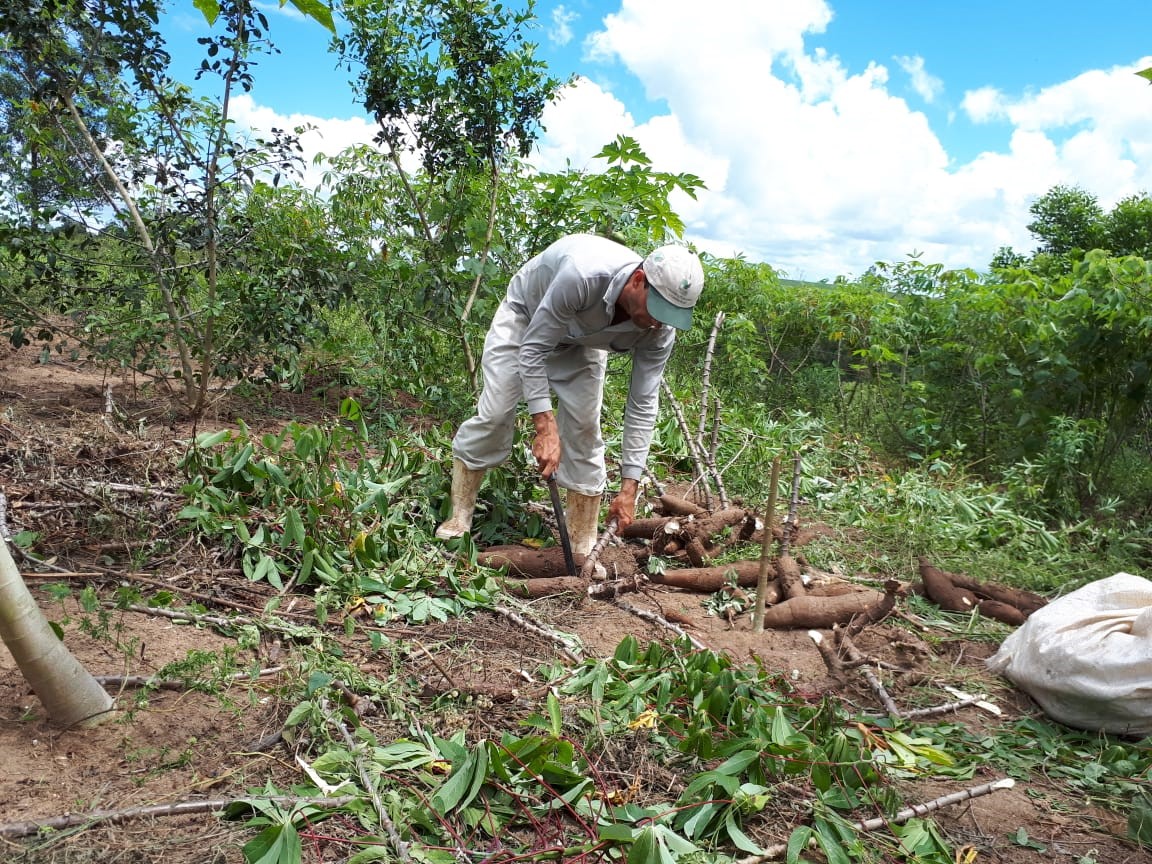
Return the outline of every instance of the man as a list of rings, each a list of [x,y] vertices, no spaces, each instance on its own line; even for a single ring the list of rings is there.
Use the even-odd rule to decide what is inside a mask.
[[[514,276],[487,332],[482,359],[484,382],[476,414],[460,427],[453,441],[452,516],[435,533],[444,540],[470,532],[477,493],[485,471],[503,462],[512,451],[517,403],[524,399],[536,429],[532,452],[543,478],[554,476],[567,491],[566,516],[573,552],[587,554],[595,543],[601,496],[607,480],[600,416],[608,352],[631,352],[633,359],[621,450],[621,484],[607,515],[621,530],[633,521],[639,481],[648,456],[664,369],[673,347],[676,329],[690,329],[693,309],[703,289],[703,269],[697,256],[682,246],[663,246],[643,259],[625,246],[602,237],[579,234],[561,238],[523,266]],[[554,412],[550,391],[558,396]]]

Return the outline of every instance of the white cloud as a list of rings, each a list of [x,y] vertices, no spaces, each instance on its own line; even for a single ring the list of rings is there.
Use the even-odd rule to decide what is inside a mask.
[[[231,101],[231,115],[238,127],[268,134],[273,129],[293,130],[299,127],[310,127],[300,135],[300,143],[304,162],[301,183],[310,188],[317,187],[322,171],[312,164],[316,154],[335,155],[353,145],[371,143],[377,128],[365,118],[324,118],[298,113],[283,115],[268,107],[257,105],[248,94],[241,94]]]
[[[1005,97],[1000,91],[992,87],[982,87],[965,93],[961,105],[962,109],[974,123],[983,123],[1006,118]]]
[[[659,170],[696,172],[709,185],[698,201],[680,204],[692,241],[716,253],[742,252],[792,274],[816,278],[858,274],[878,260],[896,261],[915,251],[932,263],[983,269],[1001,244],[1029,252],[1035,244],[1026,229],[1029,203],[1057,183],[1074,183],[1098,195],[1104,207],[1125,194],[1152,189],[1152,115],[1146,83],[1131,73],[1152,61],[1082,75],[1070,81],[1017,97],[990,88],[966,93],[958,120],[1007,122],[1013,127],[1007,151],[982,153],[964,163],[951,158],[924,113],[909,106],[879,62],[855,69],[805,41],[835,24],[824,0],[712,0],[704,14],[697,0],[625,0],[585,42],[586,58],[606,65],[606,78],[582,79],[546,112],[539,162],[557,168],[568,155],[577,167],[617,133],[636,136]],[[639,123],[615,93],[622,69],[633,75],[661,114]],[[945,83],[926,73],[923,58],[897,58],[920,98],[930,101],[942,92]]]
[[[902,69],[909,75],[913,89],[926,103],[933,103],[939,95],[943,93],[944,86],[942,81],[926,71],[924,58],[917,56],[900,56],[895,59]]]
[[[549,41],[558,46],[567,45],[573,38],[572,24],[579,18],[579,14],[568,9],[563,5],[559,5],[553,10],[551,26],[548,30]]]

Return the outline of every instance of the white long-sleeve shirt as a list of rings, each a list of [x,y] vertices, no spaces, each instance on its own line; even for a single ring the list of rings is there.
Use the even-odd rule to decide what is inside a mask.
[[[511,280],[506,299],[510,306],[529,321],[519,351],[519,364],[527,410],[533,414],[552,409],[545,360],[556,347],[577,344],[610,352],[631,352],[632,372],[626,406],[621,454],[621,477],[639,480],[646,463],[658,410],[660,383],[675,341],[675,328],[665,326],[655,330],[642,329],[629,320],[611,325],[620,292],[643,259],[626,247],[600,236],[578,234],[561,238],[524,265]]]

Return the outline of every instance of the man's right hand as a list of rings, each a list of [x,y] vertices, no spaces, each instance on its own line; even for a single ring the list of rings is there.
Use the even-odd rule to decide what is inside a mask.
[[[536,458],[541,475],[546,479],[554,475],[559,466],[561,457],[561,445],[554,413],[547,411],[532,415],[536,433],[532,448],[532,454]]]

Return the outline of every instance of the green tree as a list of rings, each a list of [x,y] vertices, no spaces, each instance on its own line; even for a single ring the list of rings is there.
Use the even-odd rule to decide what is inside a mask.
[[[546,72],[525,32],[534,19],[533,2],[518,10],[484,0],[346,0],[341,6],[350,30],[335,44],[346,65],[359,73],[354,85],[381,129],[377,140],[386,148],[397,181],[388,185],[402,193],[409,211],[410,238],[403,249],[390,250],[419,263],[426,313],[455,329],[471,381],[476,386],[477,363],[469,340],[471,315],[486,276],[493,275],[488,263],[494,247],[503,241],[495,234],[504,175],[516,171],[516,159],[527,155],[539,132],[539,116],[561,83]],[[416,178],[413,165],[420,164],[423,174]]]
[[[1152,259],[1152,200],[1145,194],[1128,196],[1118,202],[1105,219],[1105,229],[1109,249],[1114,256],[1135,255],[1145,259]]]
[[[193,100],[188,88],[168,76],[168,54],[156,27],[159,6],[150,1],[36,3],[8,17],[3,62],[10,79],[23,81],[23,124],[4,140],[9,166],[40,164],[51,166],[34,175],[39,187],[17,197],[9,232],[5,311],[16,318],[15,341],[23,340],[22,324],[38,323],[44,335],[60,325],[46,313],[63,310],[83,319],[83,328],[66,331],[95,355],[130,364],[169,387],[175,378],[178,398],[196,416],[205,410],[213,381],[268,361],[258,351],[280,340],[290,316],[289,334],[298,331],[300,309],[312,309],[312,302],[245,305],[268,292],[253,292],[250,274],[227,273],[231,258],[251,248],[251,219],[264,217],[243,203],[263,182],[273,187],[299,166],[296,133],[279,131],[264,139],[238,137],[229,114],[234,95],[252,87],[256,57],[272,48],[265,15],[248,0],[197,3],[220,29],[202,41],[206,55],[198,74],[219,77],[219,100]],[[302,276],[275,285],[278,291],[328,294],[333,282],[309,263],[297,268]],[[323,18],[312,2],[297,4]],[[84,244],[80,255],[62,243]],[[44,300],[38,310],[28,300]]]
[[[1103,246],[1107,242],[1103,211],[1094,196],[1079,187],[1056,185],[1035,201],[1028,209],[1034,219],[1026,227],[1041,243],[1036,252],[1059,257],[1068,256],[1078,250],[1083,253]]]

